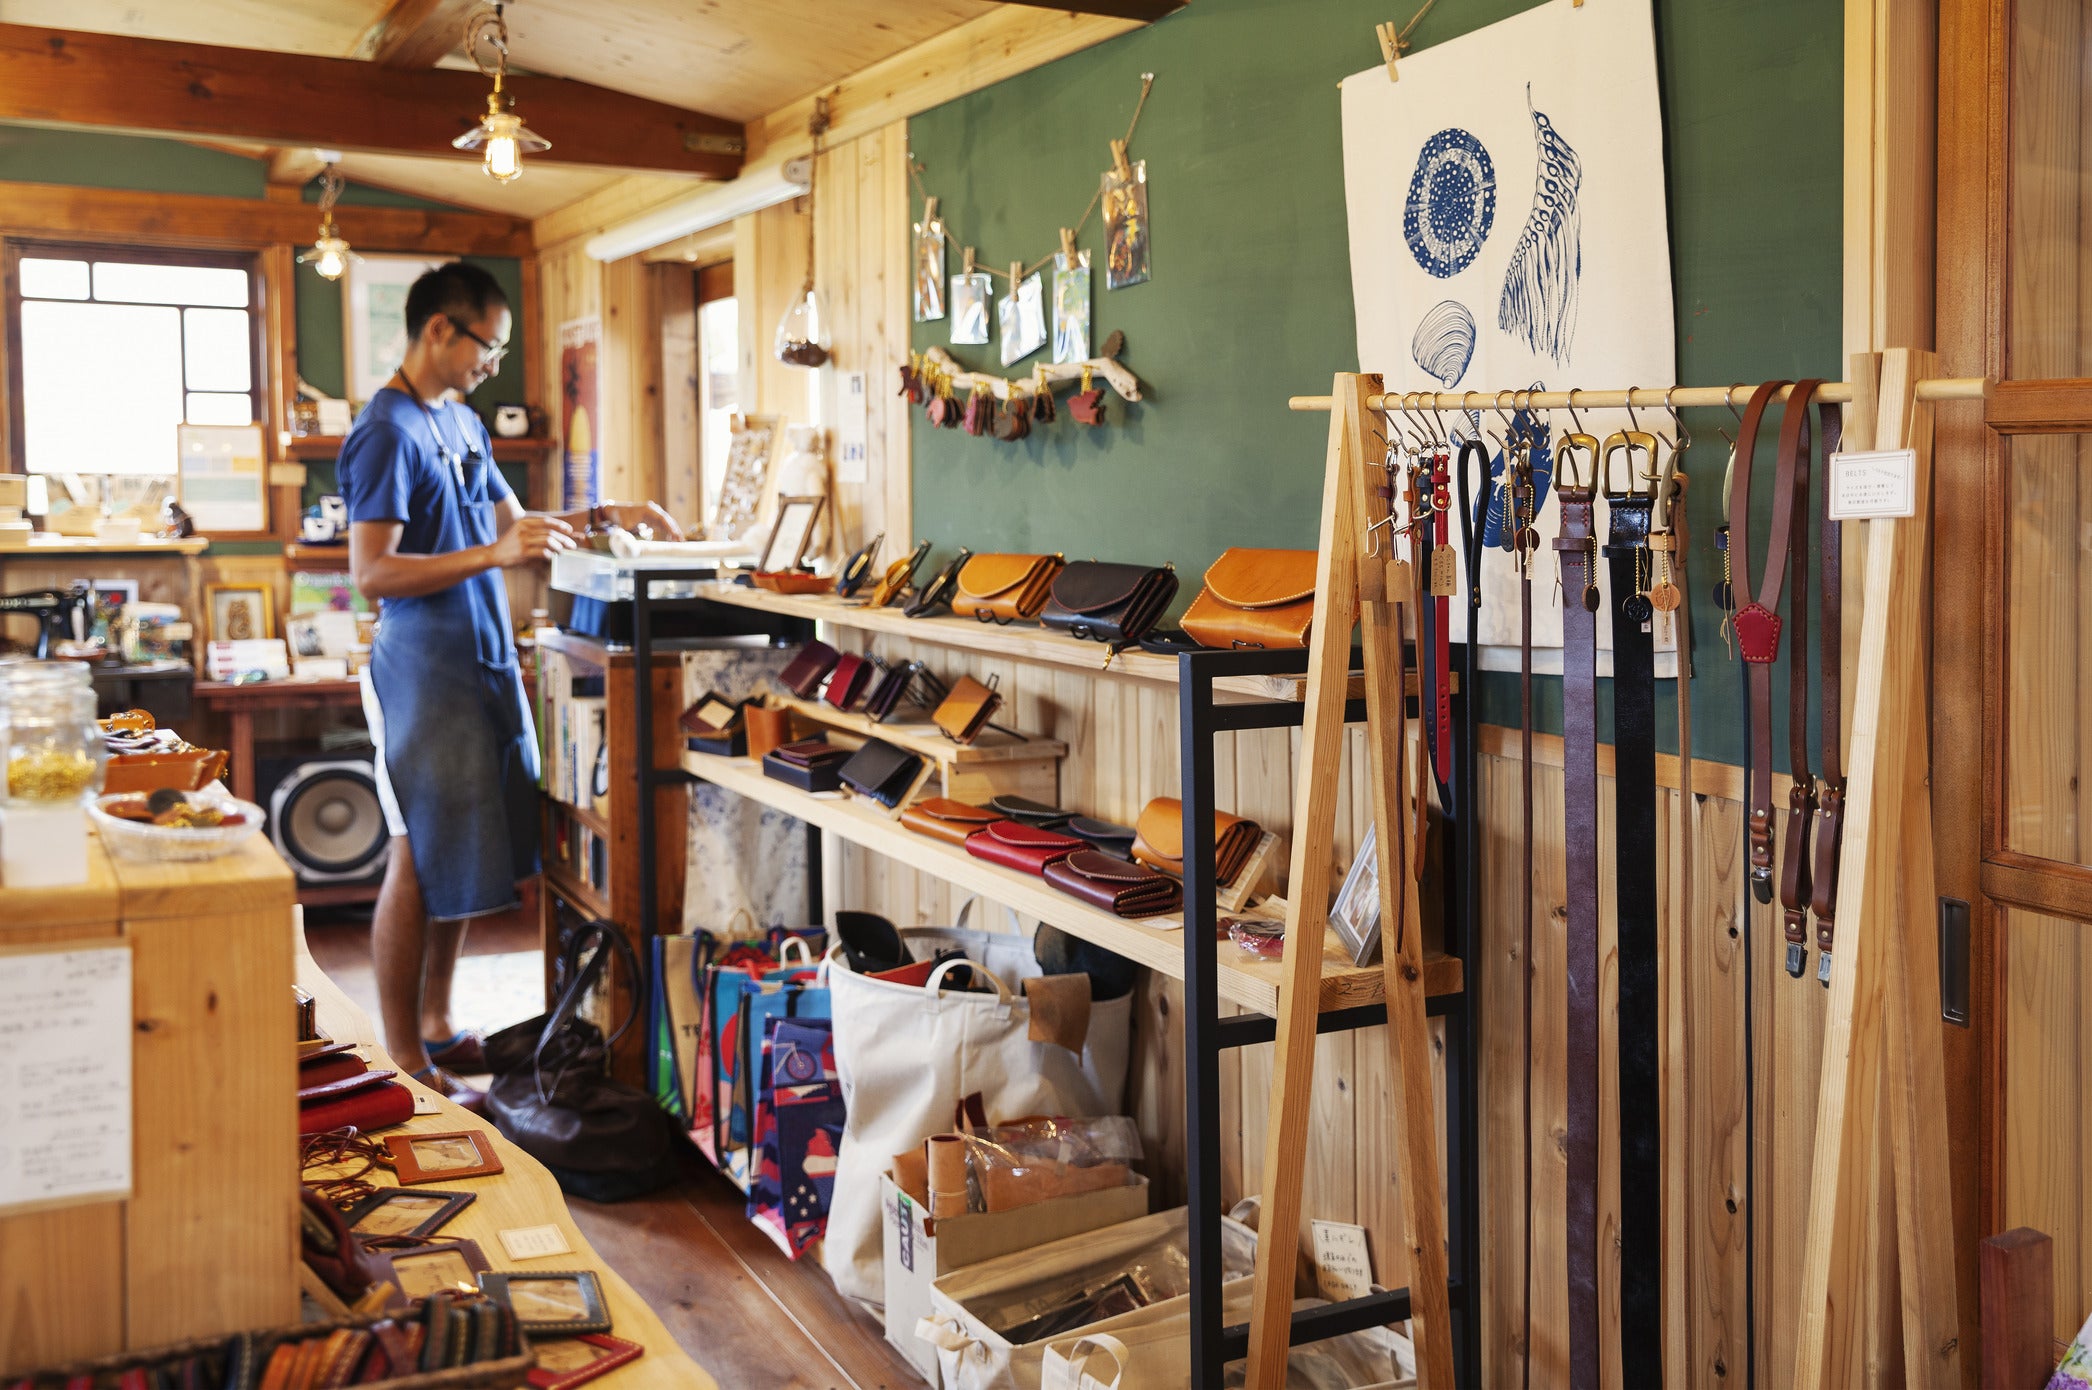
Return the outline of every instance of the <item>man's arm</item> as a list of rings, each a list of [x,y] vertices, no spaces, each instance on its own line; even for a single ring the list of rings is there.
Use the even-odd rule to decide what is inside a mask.
[[[601,513],[610,521],[628,530],[643,522],[653,527],[657,538],[683,539],[682,529],[664,510],[653,502],[637,503],[606,502],[600,505]],[[576,534],[589,523],[589,508],[549,513],[529,513],[512,493],[496,505],[495,520],[498,534],[505,533],[509,527],[529,514],[556,518]]]
[[[512,496],[498,507],[499,536],[493,544],[434,555],[403,554],[396,550],[404,528],[400,521],[358,521],[350,526],[350,567],[355,586],[365,597],[373,600],[427,595],[443,590],[486,570],[548,560],[558,551],[574,548],[573,533],[560,518],[524,513]]]

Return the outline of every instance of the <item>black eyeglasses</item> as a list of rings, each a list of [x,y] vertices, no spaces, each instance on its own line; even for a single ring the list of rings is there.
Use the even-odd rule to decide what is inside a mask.
[[[481,354],[482,360],[488,363],[498,363],[504,358],[508,349],[505,344],[497,345],[481,337],[463,323],[453,317],[445,315],[459,333],[471,340],[482,350]]]

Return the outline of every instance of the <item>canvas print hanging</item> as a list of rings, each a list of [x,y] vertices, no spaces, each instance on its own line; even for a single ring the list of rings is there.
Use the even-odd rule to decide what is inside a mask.
[[[1651,9],[1636,0],[1588,0],[1581,6],[1546,4],[1402,58],[1398,85],[1379,64],[1341,84],[1345,182],[1360,367],[1383,376],[1388,392],[1559,389],[1676,381],[1662,124]],[[1483,601],[1476,621],[1486,667],[1516,669],[1519,584],[1503,527],[1488,520],[1500,502],[1502,459],[1491,445],[1492,496],[1485,500]],[[1550,581],[1533,585],[1535,668],[1559,671],[1561,596]],[[1504,432],[1493,411],[1447,412],[1443,424],[1456,438]],[[1582,429],[1600,437],[1630,425],[1625,411],[1582,411]],[[1543,555],[1559,528],[1559,509],[1543,491],[1537,522]],[[1571,423],[1559,411],[1523,421],[1537,436],[1558,437]],[[1600,607],[1601,671],[1610,671],[1610,603]],[[1452,641],[1466,640],[1471,605],[1451,603]],[[1675,671],[1675,656],[1659,652],[1658,674]]]
[[[1150,278],[1148,202],[1145,159],[1127,165],[1121,155],[1118,167],[1103,176],[1102,205],[1107,241],[1106,289],[1117,290],[1146,282]]]
[[[989,340],[989,311],[993,293],[990,274],[983,271],[972,271],[951,276],[950,333],[949,341],[955,345],[985,345]]]
[[[939,320],[945,318],[946,234],[943,224],[936,215],[938,199],[926,198],[923,220],[913,225],[914,249],[913,303],[914,321],[919,323]]]
[[[1047,333],[1042,280],[1038,271],[1014,280],[1011,293],[998,301],[998,323],[1001,336],[1001,363],[1006,366],[1021,360],[1046,344]]]
[[[1090,252],[1079,249],[1072,254],[1058,252],[1054,258],[1053,327],[1053,362],[1058,363],[1080,362],[1090,357]]]

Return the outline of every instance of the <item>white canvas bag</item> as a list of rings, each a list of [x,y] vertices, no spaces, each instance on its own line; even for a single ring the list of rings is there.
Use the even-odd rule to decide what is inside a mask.
[[[894,1156],[951,1127],[963,1099],[978,1092],[991,1122],[1029,1115],[1095,1116],[1121,1113],[1130,1042],[1133,996],[1093,1003],[1084,1051],[1080,1057],[1064,1047],[1029,1040],[1030,1010],[1021,989],[1022,979],[1041,974],[1024,936],[978,933],[995,944],[992,966],[975,964],[996,986],[996,994],[940,990],[943,978],[958,961],[943,964],[922,987],[857,976],[832,955],[827,972],[838,1074],[848,1108],[824,1243],[823,1265],[842,1293],[877,1307],[883,1303],[880,1178]],[[954,944],[955,931],[934,929],[901,933],[912,948]],[[1001,947],[1012,940],[1024,946],[1023,956]]]

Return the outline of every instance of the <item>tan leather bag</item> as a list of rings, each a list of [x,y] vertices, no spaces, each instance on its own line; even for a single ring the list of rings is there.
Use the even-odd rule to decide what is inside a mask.
[[[1183,875],[1182,804],[1177,798],[1159,797],[1149,801],[1138,819],[1136,838],[1131,852],[1136,861],[1180,879]],[[1216,810],[1215,815],[1215,867],[1217,883],[1223,887],[1231,884],[1263,835],[1259,823]]]
[[[1050,598],[1052,583],[1066,563],[1060,555],[981,554],[969,559],[958,574],[958,591],[950,603],[956,616],[1004,622],[1034,619]]]
[[[1194,640],[1211,649],[1307,647],[1314,606],[1318,553],[1313,550],[1275,550],[1232,548],[1223,553],[1205,573],[1203,589],[1182,618],[1182,627]]]

